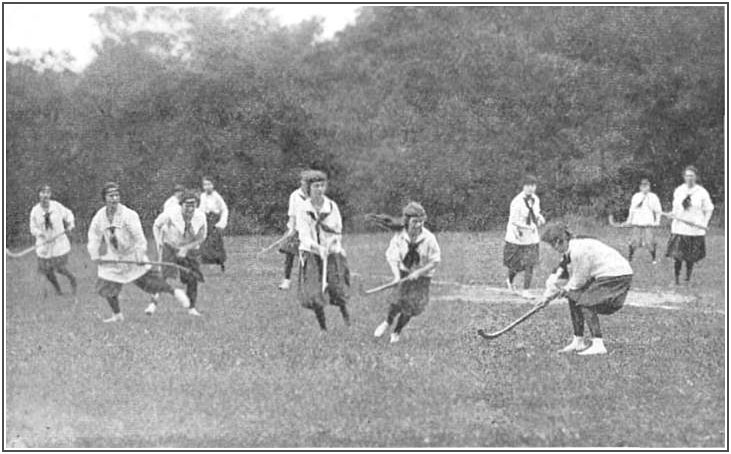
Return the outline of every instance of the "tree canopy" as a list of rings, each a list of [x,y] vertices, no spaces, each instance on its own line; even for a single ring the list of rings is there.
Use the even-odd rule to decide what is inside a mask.
[[[648,176],[666,205],[684,165],[694,164],[715,202],[724,202],[724,7],[469,6],[465,7],[374,6],[361,8],[356,21],[330,40],[321,40],[322,21],[315,19],[284,27],[264,9],[247,9],[233,16],[222,8],[104,7],[94,16],[104,37],[91,64],[78,74],[67,69],[68,54],[48,54],[44,63],[24,58],[21,50],[6,55],[6,95],[7,227],[10,238],[26,231],[27,216],[41,182],[51,183],[58,198],[75,212],[82,227],[101,204],[98,187],[108,179],[122,184],[123,202],[137,209],[149,225],[176,182],[196,187],[202,174],[212,175],[231,208],[233,233],[257,233],[284,229],[287,195],[296,187],[299,169],[318,167],[331,174],[332,197],[340,204],[349,229],[362,228],[362,213],[378,210],[395,213],[406,200],[421,200],[435,229],[484,229],[502,223],[521,175],[529,171],[539,177],[544,209],[552,216],[574,213],[599,217],[624,208],[640,177]]]

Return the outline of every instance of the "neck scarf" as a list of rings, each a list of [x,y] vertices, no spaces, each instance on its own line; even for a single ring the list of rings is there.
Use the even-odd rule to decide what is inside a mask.
[[[118,250],[119,248],[119,242],[117,238],[115,233],[116,227],[114,226],[109,226],[108,228],[110,232],[109,241],[112,246],[116,249]]]
[[[321,242],[321,231],[324,231],[328,233],[334,234],[339,233],[334,230],[323,223],[327,217],[331,214],[331,212],[321,213],[316,214],[310,211],[308,211],[309,216],[315,221],[315,226],[317,237],[318,244],[322,243]]]
[[[688,210],[691,206],[691,194],[688,194],[684,199],[682,203],[682,205],[685,210]]]
[[[529,211],[528,215],[526,219],[526,224],[529,225],[537,223],[536,219],[537,219],[535,214],[533,210],[534,202],[534,197],[531,195],[526,195],[524,198],[524,202]]]
[[[408,241],[408,250],[406,254],[402,260],[403,265],[410,270],[415,267],[418,267],[420,263],[420,256],[418,252],[418,247],[423,243],[424,239],[420,241]]]
[[[644,194],[643,198],[640,201],[640,202],[634,207],[638,209],[642,207],[647,197],[647,194]]]
[[[53,225],[51,219],[51,213],[52,212],[48,211],[44,213],[44,226],[46,230],[51,230],[53,229]]]

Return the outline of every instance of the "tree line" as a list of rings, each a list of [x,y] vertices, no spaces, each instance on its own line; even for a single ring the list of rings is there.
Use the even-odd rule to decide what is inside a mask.
[[[296,187],[299,170],[315,166],[331,175],[331,196],[341,205],[346,226],[354,231],[364,229],[363,214],[374,210],[396,214],[404,202],[413,198],[425,204],[433,229],[485,230],[502,224],[521,175],[528,172],[538,175],[543,206],[551,218],[571,213],[600,218],[623,212],[640,177],[649,177],[666,205],[685,165],[694,164],[715,202],[724,203],[724,7],[606,7],[570,6],[362,7],[355,21],[330,40],[321,40],[322,20],[314,19],[284,27],[265,9],[246,9],[232,16],[222,8],[125,7],[103,7],[93,15],[103,35],[92,62],[80,72],[68,70],[70,55],[48,53],[41,60],[29,58],[20,50],[6,52],[6,224],[8,240],[27,234],[27,216],[41,182],[51,183],[59,200],[74,210],[82,227],[102,204],[99,189],[105,180],[120,182],[124,202],[136,209],[149,226],[176,182],[197,188],[201,174],[212,175],[232,211],[229,233],[270,233],[285,228],[287,195]]]

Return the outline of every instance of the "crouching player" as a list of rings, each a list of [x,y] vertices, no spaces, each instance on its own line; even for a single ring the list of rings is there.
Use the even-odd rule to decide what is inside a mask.
[[[165,210],[155,219],[153,230],[156,241],[162,246],[162,261],[174,263],[191,271],[181,271],[173,267],[163,267],[163,275],[164,279],[179,277],[181,282],[186,285],[186,294],[189,300],[189,314],[195,316],[201,315],[195,307],[197,296],[198,282],[203,280],[203,276],[200,270],[200,246],[206,238],[207,232],[207,219],[203,211],[197,208],[199,201],[197,194],[191,191],[185,191],[180,198],[181,209],[171,209]],[[155,312],[157,301],[153,300],[145,311],[149,316]]]
[[[569,352],[578,351],[580,355],[606,354],[607,350],[604,345],[598,315],[608,315],[617,311],[623,306],[632,282],[633,271],[628,261],[617,251],[594,238],[574,237],[563,223],[549,225],[540,238],[563,256],[562,263],[554,274],[549,279],[547,286],[553,286],[560,295],[568,298],[574,334],[572,342],[560,351]],[[588,324],[591,336],[591,345],[587,345],[584,339],[584,321]]]
[[[390,339],[391,344],[399,341],[401,332],[411,318],[422,313],[428,304],[430,283],[437,266],[441,260],[440,248],[434,235],[423,226],[427,216],[425,210],[419,203],[411,202],[402,211],[404,221],[389,224],[391,229],[395,227],[400,230],[393,237],[386,252],[386,257],[394,277],[394,281],[403,280],[393,292],[393,300],[390,305],[386,320],[377,327],[374,333],[374,337],[381,337],[394,322],[398,318]]]

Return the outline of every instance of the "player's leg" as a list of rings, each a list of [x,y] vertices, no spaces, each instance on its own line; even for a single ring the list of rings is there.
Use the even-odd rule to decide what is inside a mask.
[[[584,316],[574,297],[569,297],[569,308],[573,331],[573,339],[567,346],[560,350],[560,352],[573,352],[586,348],[586,344],[584,340]]]
[[[295,254],[289,253],[285,253],[284,268],[284,277],[282,282],[279,286],[279,289],[286,290],[290,288],[291,284],[291,275],[294,263]]]
[[[590,331],[591,337],[591,346],[588,348],[578,353],[581,355],[605,354],[607,351],[604,344],[598,316],[596,311],[590,307],[582,307],[581,309]]]
[[[122,313],[119,300],[119,293],[121,292],[122,284],[120,283],[110,281],[103,279],[98,279],[96,287],[99,295],[106,299],[112,311],[112,317],[103,320],[104,323],[108,323],[121,321],[125,320]]]

